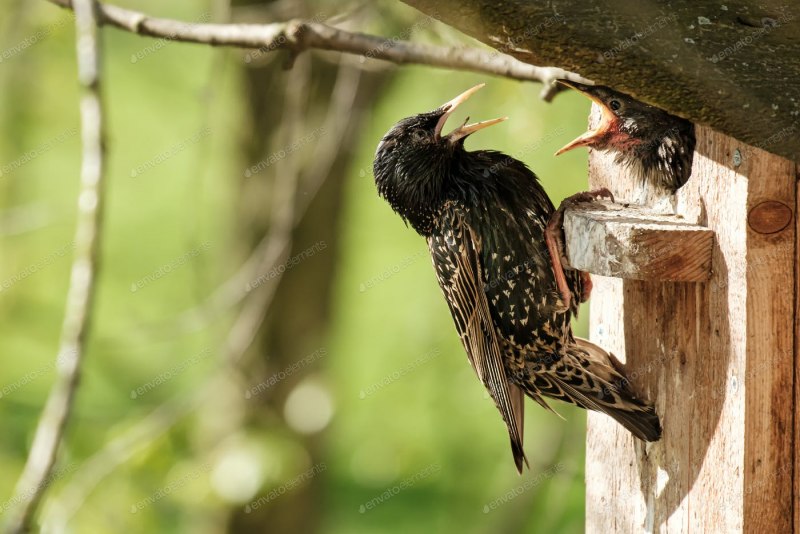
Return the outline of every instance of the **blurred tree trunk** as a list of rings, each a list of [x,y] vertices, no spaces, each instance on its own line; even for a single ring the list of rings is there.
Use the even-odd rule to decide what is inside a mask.
[[[331,292],[339,246],[339,221],[343,200],[343,190],[364,121],[388,78],[388,74],[351,71],[355,68],[309,55],[300,57],[295,68],[308,68],[299,61],[311,62],[307,88],[290,86],[290,73],[283,68],[283,56],[270,53],[267,66],[246,68],[244,73],[251,124],[242,132],[248,167],[279,156],[288,146],[280,130],[286,127],[284,113],[293,92],[309,91],[304,117],[290,137],[299,141],[313,137],[306,147],[284,157],[302,159],[289,165],[269,165],[264,171],[242,179],[239,234],[248,250],[260,240],[269,228],[270,183],[287,177],[274,174],[287,166],[296,168],[299,174],[296,204],[301,213],[293,232],[289,258],[303,257],[303,251],[320,244],[314,253],[283,272],[269,312],[246,360],[254,369],[244,369],[253,384],[287,368],[323,346],[331,301]],[[255,511],[234,510],[229,521],[229,531],[238,533],[257,532],[312,532],[318,529],[322,506],[323,471]],[[320,464],[322,452],[318,435],[304,436],[289,429],[283,418],[283,409],[287,397],[297,384],[319,367],[319,361],[292,374],[247,403],[247,424],[269,429],[270,433],[294,435],[310,458],[308,467]],[[342,69],[351,69],[350,76],[355,75],[353,106],[343,115],[344,131],[340,137],[333,131],[318,131],[329,108],[338,76],[346,75]],[[338,144],[329,166],[323,169],[322,184],[307,209],[303,209],[313,193],[308,185],[323,144]],[[299,157],[309,149],[313,157]]]

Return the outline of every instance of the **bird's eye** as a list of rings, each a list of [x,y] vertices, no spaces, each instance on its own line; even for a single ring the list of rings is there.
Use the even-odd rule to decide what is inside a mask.
[[[620,109],[621,108],[621,104],[618,100],[614,99],[612,99],[609,103],[609,107],[612,111],[616,111]]]
[[[411,132],[412,138],[416,141],[424,141],[428,137],[426,132],[422,129],[416,129]]]

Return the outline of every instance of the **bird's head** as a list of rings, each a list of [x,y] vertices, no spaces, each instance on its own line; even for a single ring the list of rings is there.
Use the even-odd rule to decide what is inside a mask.
[[[596,127],[586,132],[559,150],[556,156],[578,147],[584,146],[600,150],[616,150],[622,152],[647,142],[661,125],[657,122],[658,115],[665,114],[662,110],[635,100],[629,96],[604,86],[592,86],[561,79],[559,83],[577,90],[599,105],[601,113],[600,121]]]
[[[601,113],[600,121],[594,129],[590,129],[559,150],[556,155],[584,146],[595,149],[616,152],[618,156],[617,161],[638,168],[642,178],[653,175],[657,182],[672,192],[685,183],[689,176],[695,142],[693,125],[688,121],[658,108],[639,101],[630,96],[604,86],[592,86],[566,80],[559,80],[559,82],[584,94],[599,106]]]
[[[464,145],[466,137],[479,130],[506,120],[506,117],[467,124],[468,120],[448,134],[442,135],[446,121],[456,108],[481,88],[484,83],[471,88],[434,110],[401,120],[384,135],[376,151],[373,167],[374,175],[379,194],[387,200],[395,211],[411,224],[417,231],[424,234],[430,223],[434,211],[446,198],[447,188],[454,162],[465,152]]]

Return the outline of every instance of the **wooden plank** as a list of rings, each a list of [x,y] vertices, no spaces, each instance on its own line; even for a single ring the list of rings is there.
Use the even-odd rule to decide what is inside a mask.
[[[633,386],[654,400],[663,420],[664,438],[658,443],[644,446],[604,415],[590,413],[587,443],[587,532],[612,533],[664,532],[792,532],[792,466],[795,442],[794,423],[794,333],[796,224],[785,224],[786,208],[794,218],[797,195],[793,163],[704,128],[697,127],[697,148],[691,181],[678,193],[677,210],[686,220],[707,226],[716,233],[712,254],[713,272],[708,284],[662,283],[594,277],[590,324],[592,340],[625,359]],[[590,156],[590,188],[607,187],[620,199],[637,197],[636,182],[625,177],[609,155],[594,153]]]
[[[687,281],[700,282],[707,281],[711,275],[711,257],[713,241],[713,231],[699,225],[688,223],[680,217],[670,214],[660,214],[635,206],[626,206],[606,201],[589,202],[567,207],[564,213],[564,229],[567,266],[599,275],[631,279],[658,281]]]
[[[795,290],[794,329],[794,364],[795,368],[794,385],[795,399],[794,422],[794,439],[793,446],[794,466],[793,498],[794,502],[794,534],[800,534],[800,494],[800,414],[798,410],[800,406],[800,220],[796,217],[795,256],[795,277],[794,284]],[[796,167],[796,204],[795,213],[800,213],[800,163]]]
[[[794,294],[795,224],[787,225],[793,220],[796,203],[795,163],[758,151],[742,161],[739,171],[748,177],[747,226],[747,355],[744,385],[746,406],[745,419],[745,490],[744,515],[745,529],[749,532],[792,532],[793,422],[796,408],[793,402],[794,370]]]

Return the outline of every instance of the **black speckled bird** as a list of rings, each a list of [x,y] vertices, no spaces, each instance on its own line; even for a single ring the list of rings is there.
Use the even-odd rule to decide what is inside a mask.
[[[641,440],[653,441],[660,438],[660,423],[653,407],[636,397],[618,360],[596,345],[573,336],[569,322],[583,296],[582,277],[578,271],[567,271],[567,280],[573,297],[571,306],[565,306],[557,287],[550,255],[545,244],[545,231],[554,208],[535,176],[524,164],[500,152],[484,150],[468,152],[463,145],[467,135],[505,119],[495,119],[458,127],[448,135],[442,135],[443,125],[454,109],[482,86],[476,86],[435,110],[401,120],[381,140],[374,160],[374,175],[379,194],[388,201],[394,211],[427,240],[436,273],[470,363],[498,407],[507,426],[517,469],[521,472],[523,462],[527,463],[523,449],[523,403],[525,393],[548,410],[545,396],[609,414]]]
[[[654,186],[660,194],[672,194],[687,182],[690,175],[695,143],[694,127],[691,122],[604,86],[590,86],[562,79],[560,83],[578,90],[600,106],[601,112],[600,122],[596,128],[585,133],[558,151],[557,155],[577,147],[584,146],[600,150],[616,152],[616,163],[626,165],[643,184]]]

